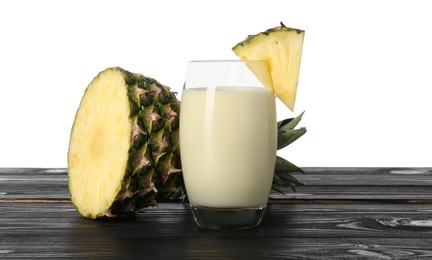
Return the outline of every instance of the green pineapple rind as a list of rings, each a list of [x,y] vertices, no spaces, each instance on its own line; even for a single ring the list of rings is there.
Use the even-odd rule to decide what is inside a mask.
[[[305,32],[304,30],[287,27],[281,22],[280,21],[280,26],[275,27],[259,33],[254,35],[249,35],[242,41],[235,45],[232,49],[233,50],[240,46],[244,46],[248,45],[251,41],[253,41],[261,36],[268,36],[273,33],[275,32],[282,31],[290,31],[295,32],[298,34],[304,34]]]

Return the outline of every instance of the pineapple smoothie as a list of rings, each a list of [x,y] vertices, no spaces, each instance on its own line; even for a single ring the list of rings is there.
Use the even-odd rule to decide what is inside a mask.
[[[180,120],[180,140],[182,165],[185,184],[190,204],[214,208],[246,208],[266,205],[272,182],[275,163],[277,137],[276,116],[274,95],[269,88],[243,87],[217,87],[215,88],[193,88],[184,90],[182,96],[182,104]]]

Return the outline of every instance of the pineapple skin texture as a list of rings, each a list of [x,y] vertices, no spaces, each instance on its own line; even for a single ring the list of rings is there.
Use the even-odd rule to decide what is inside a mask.
[[[109,184],[117,188],[107,191],[116,194],[114,200],[108,202],[106,209],[91,213],[81,207],[86,201],[78,201],[71,187],[75,179],[69,174],[69,187],[72,202],[83,217],[94,219],[104,217],[113,217],[131,214],[145,207],[157,205],[157,201],[179,198],[182,183],[179,141],[179,123],[180,103],[168,87],[164,86],[154,79],[136,73],[132,73],[119,67],[113,67],[99,73],[89,86],[87,90],[97,78],[108,72],[115,72],[124,79],[124,85],[117,86],[126,88],[129,107],[129,115],[130,133],[128,137],[129,147],[126,157],[126,167],[119,172],[121,182]],[[71,139],[68,156],[68,169],[73,162],[70,149],[73,144]],[[82,185],[82,189],[96,189],[96,184]],[[100,178],[105,178],[103,171],[95,173]],[[77,121],[78,111],[72,129],[71,138]],[[106,158],[107,163],[116,158]],[[103,101],[110,102],[110,100]]]

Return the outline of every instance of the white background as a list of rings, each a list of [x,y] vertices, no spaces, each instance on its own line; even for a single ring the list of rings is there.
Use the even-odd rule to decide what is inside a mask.
[[[69,136],[75,113],[85,88],[99,71],[111,66],[120,66],[128,70],[151,76],[176,91],[181,91],[187,61],[197,59],[236,59],[231,47],[248,36],[278,25],[281,20],[288,26],[306,30],[295,113],[278,104],[278,119],[295,116],[306,110],[301,126],[307,126],[308,134],[278,154],[301,166],[432,166],[432,125],[431,121],[432,101],[432,6],[426,1],[366,1],[274,1],[270,0],[260,1],[191,1],[187,0],[157,1],[83,1],[13,0],[0,2],[0,167],[66,167]]]

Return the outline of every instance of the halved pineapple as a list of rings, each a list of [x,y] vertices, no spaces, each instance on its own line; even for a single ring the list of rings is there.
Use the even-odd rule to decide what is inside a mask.
[[[178,118],[180,103],[169,89],[155,80],[139,74],[134,74],[120,68],[109,68],[97,75],[87,88],[81,102],[74,121],[70,138],[68,161],[69,188],[72,202],[83,216],[88,218],[109,217],[133,212],[143,207],[156,204],[156,197],[169,197],[178,192],[180,184],[179,177],[181,172],[178,135]]]
[[[278,98],[287,105],[292,112],[294,108],[298,81],[304,36],[305,31],[286,27],[282,22],[280,26],[273,28],[255,35],[250,35],[243,41],[239,43],[232,48],[238,57],[243,60],[266,60],[270,70],[273,86],[273,90]],[[267,87],[271,87],[267,78],[266,71],[259,68],[250,68],[256,75]]]

